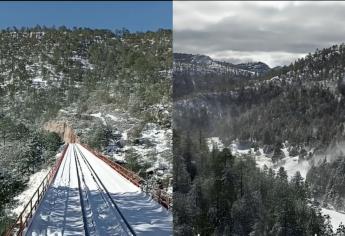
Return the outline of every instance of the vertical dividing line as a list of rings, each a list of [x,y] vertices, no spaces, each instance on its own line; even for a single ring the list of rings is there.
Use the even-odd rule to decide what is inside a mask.
[[[90,235],[89,232],[87,225],[86,213],[85,212],[84,203],[82,193],[81,187],[81,183],[79,173],[77,162],[77,155],[74,144],[73,146],[73,148],[75,159],[75,163],[77,171],[78,187],[80,200],[82,213],[84,229],[85,233],[86,236],[88,236]]]

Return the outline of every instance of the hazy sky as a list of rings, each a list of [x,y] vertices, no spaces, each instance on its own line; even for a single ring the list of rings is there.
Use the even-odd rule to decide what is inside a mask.
[[[78,2],[74,1],[66,2],[43,2],[31,1],[29,2],[0,2],[0,28],[5,28],[15,26],[20,29],[23,26],[36,26],[36,24],[50,26],[59,26],[64,25],[68,27],[84,27],[110,29],[110,30],[126,28],[132,31],[139,31],[156,30],[160,28],[172,29],[172,2],[104,2],[100,1]]]
[[[251,61],[261,61],[273,66],[288,64],[296,59],[316,50],[337,44],[345,42],[345,2],[245,2],[192,2],[174,1],[173,6],[174,52],[180,52],[206,54],[216,59],[225,60],[235,63]]]

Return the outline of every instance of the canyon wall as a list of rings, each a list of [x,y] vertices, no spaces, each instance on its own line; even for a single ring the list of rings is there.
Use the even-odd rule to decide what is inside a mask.
[[[65,121],[49,121],[44,124],[43,129],[50,132],[54,132],[60,135],[61,138],[67,143],[74,143],[79,142],[79,138],[75,133],[75,132],[71,126]]]

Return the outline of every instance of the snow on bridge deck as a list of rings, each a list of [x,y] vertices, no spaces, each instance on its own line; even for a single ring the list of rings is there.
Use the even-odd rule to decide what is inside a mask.
[[[26,235],[97,235],[101,236],[106,235],[155,235],[159,236],[172,235],[172,217],[171,213],[143,192],[137,187],[111,168],[105,163],[79,144],[70,144],[64,158],[53,182],[39,206],[26,231]]]

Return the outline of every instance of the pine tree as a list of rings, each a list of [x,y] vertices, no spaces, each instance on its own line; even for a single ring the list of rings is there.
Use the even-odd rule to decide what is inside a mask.
[[[274,148],[273,156],[272,157],[272,161],[275,162],[279,161],[280,160],[285,157],[285,156],[282,150],[281,151],[282,145],[280,142],[277,142]]]

